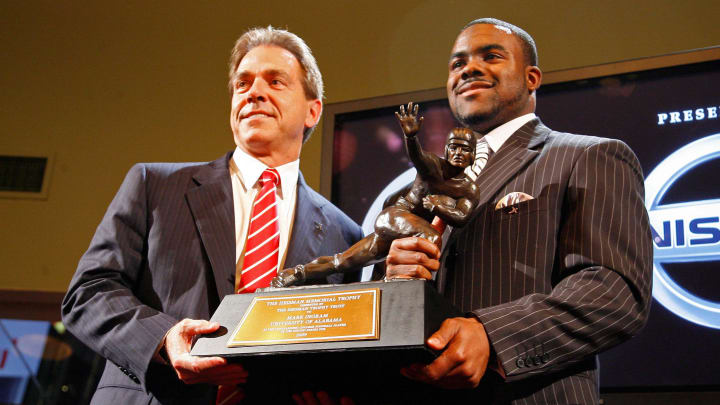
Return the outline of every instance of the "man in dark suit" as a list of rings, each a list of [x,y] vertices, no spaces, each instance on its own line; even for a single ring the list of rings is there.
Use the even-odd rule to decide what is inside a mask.
[[[394,242],[387,260],[387,278],[412,277],[432,278],[435,270],[438,289],[468,316],[448,320],[427,341],[428,346],[443,353],[429,365],[415,364],[403,370],[406,377],[455,391],[444,391],[451,397],[480,399],[483,403],[562,404],[595,404],[599,402],[596,354],[633,336],[643,327],[649,310],[652,278],[651,266],[652,252],[648,218],[643,202],[643,177],[638,160],[626,144],[616,140],[562,133],[550,130],[535,117],[535,92],[542,81],[533,39],[522,29],[495,19],[478,19],[467,25],[457,37],[450,57],[447,90],[450,107],[458,120],[483,136],[493,153],[476,181],[481,193],[480,204],[468,226],[453,231],[442,253],[430,242],[412,237]]]
[[[179,163],[137,164],[131,169],[98,228],[87,252],[81,259],[62,306],[63,320],[73,334],[108,360],[92,402],[99,404],[215,404],[218,385],[233,386],[247,381],[249,371],[220,357],[200,358],[188,354],[194,337],[216,331],[220,325],[207,321],[225,295],[244,289],[247,283],[242,265],[250,213],[263,171],[273,167],[281,178],[276,190],[279,268],[300,264],[318,256],[343,251],[362,237],[361,229],[344,214],[307,186],[298,168],[301,146],[320,119],[322,108],[322,78],[308,46],[295,34],[271,28],[249,30],[236,42],[230,63],[231,125],[237,149],[210,163]],[[337,276],[328,282],[342,282],[342,274]]]

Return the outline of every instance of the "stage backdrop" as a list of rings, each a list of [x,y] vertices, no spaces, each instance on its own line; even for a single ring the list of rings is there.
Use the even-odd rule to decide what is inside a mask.
[[[720,48],[547,74],[538,94],[538,115],[546,125],[555,130],[619,139],[627,143],[639,156],[646,179],[646,205],[650,214],[654,244],[654,300],[647,327],[639,336],[619,347],[601,355],[601,385],[604,391],[634,389],[717,389],[720,364],[715,357],[720,348]],[[328,106],[324,133],[325,151],[332,151],[332,169],[324,167],[323,191],[330,194],[334,203],[364,227],[368,233],[386,195],[414,179],[414,170],[405,153],[401,131],[393,113],[401,103],[419,102],[424,124],[419,139],[425,148],[441,155],[448,131],[457,124],[450,112],[442,89],[438,89]]]

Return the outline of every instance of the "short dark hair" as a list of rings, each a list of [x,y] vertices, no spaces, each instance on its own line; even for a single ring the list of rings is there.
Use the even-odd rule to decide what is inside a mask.
[[[473,25],[480,24],[485,24],[496,25],[510,30],[515,36],[521,40],[524,54],[525,54],[526,62],[529,66],[538,66],[538,55],[536,45],[534,40],[526,31],[521,28],[507,22],[494,18],[480,18],[472,21],[465,25],[461,31],[461,32]]]

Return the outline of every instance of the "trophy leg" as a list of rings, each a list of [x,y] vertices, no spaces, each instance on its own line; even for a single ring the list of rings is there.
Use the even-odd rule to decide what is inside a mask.
[[[279,273],[271,282],[271,286],[276,287],[288,287],[298,284],[307,279],[321,279],[331,274],[348,272],[354,270],[363,266],[375,263],[383,259],[387,254],[391,241],[390,241],[374,233],[367,236],[359,241],[344,252],[336,254],[332,256],[321,256],[309,263],[282,270]]]
[[[412,236],[420,237],[428,240],[436,245],[440,248],[442,241],[442,233],[438,232],[429,222],[427,225],[423,224],[418,224],[418,231]]]
[[[336,254],[332,256],[322,256],[305,265],[305,276],[308,278],[321,278],[330,274],[347,272],[366,265],[372,264],[384,258],[387,254],[390,244],[390,242],[381,237],[377,234],[373,233],[360,240],[344,252]]]

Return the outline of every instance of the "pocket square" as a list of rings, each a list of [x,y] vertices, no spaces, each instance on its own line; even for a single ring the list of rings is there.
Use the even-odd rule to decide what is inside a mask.
[[[531,200],[535,198],[530,195],[522,192],[512,192],[501,198],[497,203],[494,210],[497,210],[520,203],[521,202]]]

